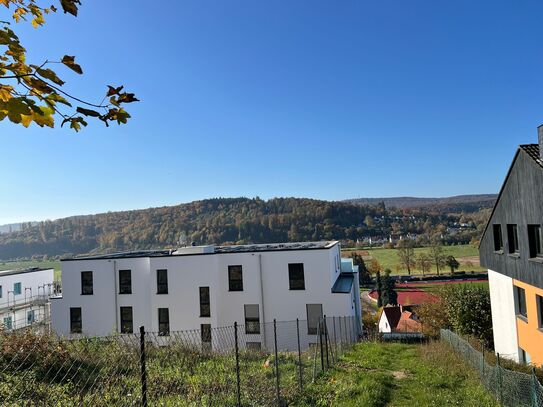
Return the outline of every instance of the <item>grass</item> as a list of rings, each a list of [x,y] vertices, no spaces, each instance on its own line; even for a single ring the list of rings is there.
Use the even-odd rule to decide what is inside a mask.
[[[479,266],[479,256],[478,249],[470,245],[460,245],[456,246],[443,246],[445,255],[452,255],[461,263],[460,268],[456,271],[472,272],[470,271],[483,272],[487,270]],[[408,274],[406,269],[400,266],[399,258],[397,253],[397,249],[374,248],[372,249],[356,250],[363,255],[365,260],[376,259],[384,269],[389,268],[394,275],[404,275]],[[415,255],[422,252],[429,252],[429,248],[415,248]],[[343,249],[343,256],[350,256],[355,249]],[[416,269],[411,271],[413,275],[422,275],[420,270]],[[446,267],[440,271],[446,274],[451,271]],[[435,266],[432,266],[431,273],[437,273]]]
[[[60,261],[56,260],[44,261],[38,261],[26,260],[24,261],[12,261],[0,262],[0,271],[6,270],[37,267],[42,268],[55,268],[55,279],[60,279],[61,271],[61,265]]]
[[[498,406],[497,402],[484,389],[475,371],[459,356],[444,342],[433,342],[427,345],[413,345],[393,343],[365,343],[356,345],[354,350],[346,354],[339,364],[307,389],[305,396],[295,405],[304,406],[367,406],[371,407],[388,406],[441,406],[448,405],[471,406]]]

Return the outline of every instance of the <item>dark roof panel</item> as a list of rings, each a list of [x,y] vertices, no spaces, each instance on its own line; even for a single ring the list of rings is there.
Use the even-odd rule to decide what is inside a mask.
[[[341,273],[339,277],[337,279],[332,288],[332,293],[350,293],[351,291],[354,279],[354,275],[351,273]]]
[[[539,166],[543,167],[543,163],[540,156],[539,145],[537,144],[528,144],[524,145],[520,145],[519,147],[531,157]]]

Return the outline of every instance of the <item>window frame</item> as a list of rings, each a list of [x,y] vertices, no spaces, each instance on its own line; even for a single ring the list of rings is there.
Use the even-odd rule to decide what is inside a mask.
[[[243,291],[243,266],[241,265],[228,265],[228,284],[229,292],[238,292]],[[238,279],[234,279],[232,278],[232,274],[239,271],[240,278]]]
[[[36,319],[35,318],[35,310],[27,310],[27,324],[32,324],[34,323]],[[28,317],[33,316],[30,318]]]
[[[118,271],[119,279],[119,294],[125,295],[126,294],[132,294],[132,286],[131,269],[124,269]],[[129,284],[126,284],[126,280],[124,284],[123,285],[122,279],[122,274],[125,274],[125,279],[128,275]]]
[[[69,308],[70,318],[70,334],[81,334],[82,332],[82,308],[80,307],[71,307]],[[78,311],[79,315],[78,322],[77,320],[74,316],[74,312]],[[74,324],[76,324],[76,322],[79,326],[75,330],[74,328]]]
[[[210,302],[210,287],[208,286],[201,286],[203,287],[199,287],[199,293],[200,313],[200,317],[204,317],[206,318],[211,317]],[[205,291],[207,291],[207,301],[205,301]],[[205,308],[207,308],[207,312],[205,312]]]
[[[92,295],[94,294],[93,285],[93,272],[91,271],[81,271],[80,275],[81,281],[81,295]],[[89,276],[90,274],[90,290],[88,288],[88,280],[86,285],[84,280],[84,276]],[[85,292],[87,291],[91,291],[89,292]],[[85,289],[86,286],[86,290]]]
[[[289,290],[294,291],[298,291],[305,290],[305,272],[304,263],[288,263],[289,288]],[[296,278],[295,274],[301,272],[301,280],[302,284],[299,284],[300,278]],[[301,265],[301,270],[297,268]]]
[[[7,317],[3,317],[3,321],[4,329],[8,330],[12,330],[13,328],[13,320],[12,316],[5,316]]]
[[[496,252],[503,253],[504,249],[503,237],[501,224],[493,224],[493,231],[494,251]]]
[[[22,293],[22,283],[20,282],[14,282],[13,287],[13,295],[21,295]]]
[[[130,334],[134,333],[133,307],[131,306],[121,306],[119,310],[120,316],[120,333],[123,334]],[[129,319],[123,318],[123,311],[129,311]],[[127,328],[129,329],[125,329],[125,323]]]
[[[527,310],[526,292],[524,288],[518,286],[514,286],[515,288],[515,308],[516,316],[527,320],[528,317]]]
[[[259,304],[244,304],[245,334],[261,334],[260,325],[260,309]],[[256,307],[256,317],[247,315],[249,307]]]
[[[2,284],[1,286],[0,284],[0,298],[2,298],[3,294]]]
[[[507,224],[508,249],[509,254],[515,255],[519,255],[520,254],[520,250],[518,236],[518,225],[516,224]]]
[[[158,335],[161,336],[169,336],[170,334],[170,327],[169,312],[169,308],[158,308]],[[165,322],[163,318],[162,317],[166,316],[166,320]],[[164,324],[166,327],[166,329],[163,329]]]
[[[156,289],[157,291],[157,295],[164,295],[168,294],[169,289],[168,282],[168,270],[166,269],[157,269],[156,272],[156,281],[157,285]],[[165,282],[160,282],[160,278],[158,277],[162,274],[165,278],[164,279]]]
[[[536,303],[538,315],[538,328],[539,330],[543,330],[543,296],[536,294]]]

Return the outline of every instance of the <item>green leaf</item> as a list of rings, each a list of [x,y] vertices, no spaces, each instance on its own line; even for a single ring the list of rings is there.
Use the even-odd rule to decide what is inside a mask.
[[[79,74],[83,73],[81,66],[76,63],[75,62],[75,56],[70,56],[66,55],[62,58],[61,62],[66,66],[71,69],[75,72]]]
[[[56,73],[52,70],[47,68],[40,68],[32,65],[30,66],[35,67],[37,74],[43,77],[44,78],[49,80],[58,85],[62,86],[65,82],[58,77]]]

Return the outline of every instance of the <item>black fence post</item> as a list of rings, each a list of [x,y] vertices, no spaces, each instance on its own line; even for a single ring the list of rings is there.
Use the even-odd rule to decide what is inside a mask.
[[[323,373],[325,370],[324,357],[323,338],[322,339],[323,334],[322,329],[323,329],[322,322],[322,317],[319,321],[319,327],[318,332],[320,348],[321,370]]]
[[[297,317],[296,322],[297,336],[298,356],[299,374],[299,378],[300,392],[303,392],[303,372],[301,354],[300,337],[299,324],[299,320]]]
[[[146,365],[145,342],[145,330],[144,326],[140,326],[140,356],[141,378],[141,382],[142,404],[143,407],[147,407],[147,388]]]
[[[337,342],[336,331],[335,316],[333,316],[332,323],[333,321],[334,341],[334,345],[336,357],[336,363],[338,359],[338,351]]]
[[[500,360],[500,355],[501,354],[497,353],[497,357],[498,377],[498,383],[499,397],[499,401],[500,405],[503,405],[503,391],[502,374]]]
[[[534,407],[538,407],[539,406],[538,393],[538,380],[536,374],[535,367],[532,367],[532,397],[533,405]]]
[[[237,322],[234,322],[235,349],[236,369],[237,391],[237,407],[241,407],[241,402],[240,381],[240,376],[239,355],[238,333],[238,326]]]
[[[275,318],[273,322],[274,324],[274,342],[275,362],[276,384],[276,392],[277,404],[279,407],[281,406],[280,391],[280,387],[279,366],[278,354],[277,343],[277,331],[276,320]]]
[[[325,346],[326,366],[328,369],[330,366],[329,361],[329,357],[328,338],[328,333],[326,319],[326,315],[324,315],[323,324],[324,322],[324,334]]]
[[[340,345],[340,352],[343,353],[343,338],[342,327],[341,320],[342,322],[342,318],[340,315],[339,320],[339,327]]]

